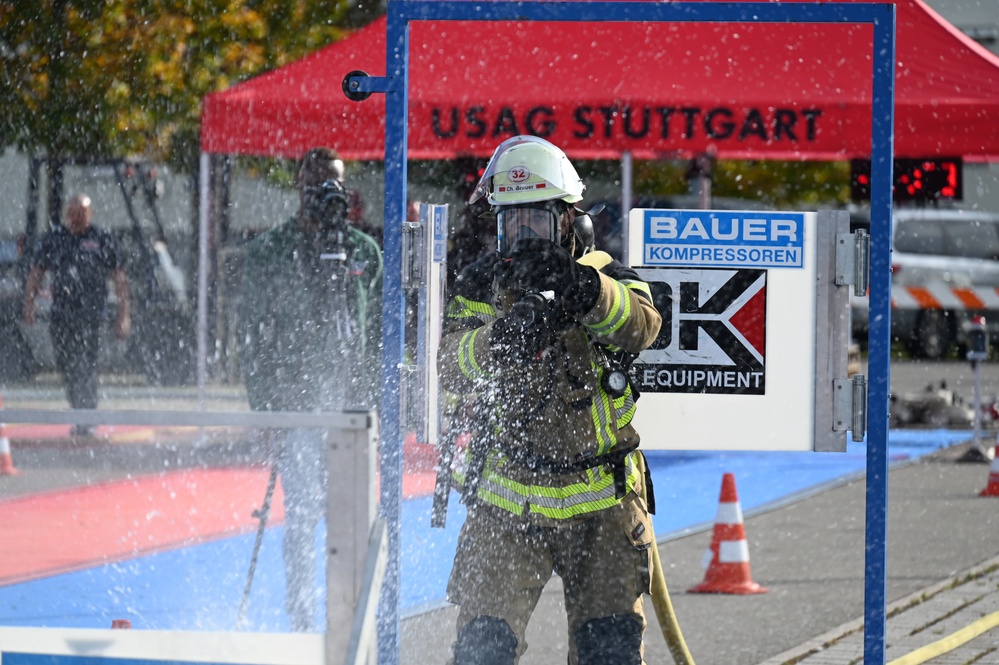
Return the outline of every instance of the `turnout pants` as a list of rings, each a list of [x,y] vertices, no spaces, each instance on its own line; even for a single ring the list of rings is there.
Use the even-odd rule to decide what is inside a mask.
[[[651,592],[652,526],[644,500],[632,494],[619,504],[582,521],[555,527],[534,526],[508,512],[478,502],[470,511],[460,534],[455,560],[448,586],[448,600],[461,606],[456,626],[460,637],[463,628],[478,617],[494,617],[507,622],[516,639],[516,658],[510,662],[517,663],[527,648],[525,634],[528,622],[553,571],[563,582],[569,634],[569,664],[599,662],[594,652],[605,646],[632,651],[619,662],[643,663],[642,635],[646,625],[642,596]],[[456,655],[455,665],[465,665]],[[628,633],[623,639],[614,633]],[[588,631],[595,624],[599,630]]]
[[[72,409],[96,409],[98,402],[98,345],[100,321],[97,317],[91,320],[83,316],[74,316],[60,317],[54,316],[51,321],[50,330],[57,369],[63,374],[67,399]]]

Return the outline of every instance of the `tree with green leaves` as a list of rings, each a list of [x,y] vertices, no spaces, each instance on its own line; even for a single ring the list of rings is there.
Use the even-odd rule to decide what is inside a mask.
[[[13,146],[26,153],[62,157],[116,157],[137,156],[169,162],[190,170],[196,154],[202,96],[292,61],[341,38],[349,28],[365,23],[384,11],[383,0],[195,0],[14,0],[0,3],[0,109],[0,150]]]
[[[823,205],[844,205],[850,201],[850,165],[847,161],[831,162],[756,160],[719,160],[714,165],[712,177],[712,192],[714,196],[741,199],[759,200],[781,208]],[[686,193],[689,186],[684,174],[689,165],[685,160],[636,162],[633,186],[637,194],[666,196]]]
[[[385,0],[10,0],[0,3],[0,133],[0,150],[13,146],[26,153],[56,157],[135,157],[166,162],[192,173],[197,159],[201,100],[205,95],[295,60],[341,38],[350,29],[364,25],[385,11]],[[714,170],[715,195],[769,200],[782,205],[846,201],[848,193],[848,171],[843,163],[758,162],[721,161]],[[652,194],[680,193],[686,189],[681,169],[650,161],[636,170],[636,190]]]

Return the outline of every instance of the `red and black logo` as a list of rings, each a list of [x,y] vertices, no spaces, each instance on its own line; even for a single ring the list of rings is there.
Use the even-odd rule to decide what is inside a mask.
[[[659,335],[650,347],[639,356],[632,369],[633,378],[642,392],[765,394],[766,288],[766,271],[757,269],[706,269],[642,268],[637,271],[650,286],[655,304],[663,319]]]

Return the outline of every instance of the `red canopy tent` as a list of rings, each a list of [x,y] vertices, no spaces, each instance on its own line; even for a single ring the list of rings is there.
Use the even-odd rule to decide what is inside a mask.
[[[500,139],[523,132],[547,137],[575,158],[686,156],[714,148],[720,158],[845,159],[870,155],[871,26],[814,24],[809,25],[468,22],[441,21],[410,24],[409,157],[415,159],[435,159],[466,155],[488,156]],[[385,19],[380,19],[342,40],[292,64],[204,98],[201,147],[204,152],[295,157],[314,145],[331,145],[347,159],[382,159],[384,152],[384,96],[376,94],[360,104],[347,100],[340,89],[343,77],[352,69],[385,75]],[[897,0],[896,157],[954,156],[973,161],[999,160],[999,59],[955,29],[920,0]]]

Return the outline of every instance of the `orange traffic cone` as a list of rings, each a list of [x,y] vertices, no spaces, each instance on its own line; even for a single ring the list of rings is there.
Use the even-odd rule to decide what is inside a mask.
[[[0,476],[12,476],[17,475],[21,472],[14,466],[10,449],[10,444],[8,438],[2,433],[3,427],[0,423]]]
[[[5,424],[0,421],[0,476],[13,476],[18,474],[19,472],[14,465],[10,449],[10,443],[5,431]],[[2,394],[0,394],[0,409],[3,408]]]
[[[744,595],[767,592],[767,589],[752,581],[750,571],[748,547],[744,529],[742,512],[737,495],[734,475],[726,472],[723,477],[720,500],[711,543],[705,554],[706,574],[702,583],[688,590],[688,593],[720,593]]]
[[[980,493],[980,496],[999,496],[999,455],[998,453],[991,463],[990,472],[987,485]]]

